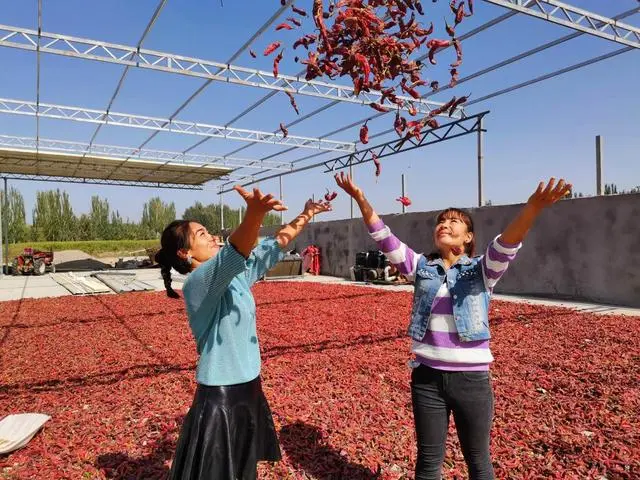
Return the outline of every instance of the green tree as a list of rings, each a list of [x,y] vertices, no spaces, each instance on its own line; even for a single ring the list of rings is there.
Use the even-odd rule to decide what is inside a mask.
[[[172,202],[168,204],[164,202],[158,197],[154,197],[144,204],[141,224],[143,228],[147,230],[153,237],[159,237],[165,226],[176,218],[175,208],[175,204]]]
[[[33,218],[32,239],[38,241],[63,241],[74,237],[73,228],[70,224],[73,213],[70,204],[68,193],[58,190],[41,191],[36,193],[36,204],[33,211]]]
[[[0,204],[2,209],[3,227],[3,233],[5,228],[7,229],[6,235],[9,243],[14,243],[23,242],[28,240],[29,230],[26,220],[26,215],[23,196],[17,189],[11,187],[8,191],[6,200],[3,191],[0,193]]]
[[[98,196],[92,196],[91,201],[91,207],[89,215],[90,223],[91,225],[92,239],[97,240],[103,240],[113,239],[110,230],[109,216],[110,210],[108,200],[102,199]]]

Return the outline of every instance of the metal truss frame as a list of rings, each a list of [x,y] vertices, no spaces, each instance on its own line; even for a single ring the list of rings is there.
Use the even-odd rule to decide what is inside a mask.
[[[124,127],[154,130],[165,132],[210,137],[249,142],[276,144],[331,151],[355,151],[355,144],[351,142],[344,142],[291,135],[285,137],[280,133],[234,128],[195,122],[115,112],[71,106],[32,102],[20,100],[0,98],[0,113],[6,113],[101,124],[106,124]]]
[[[243,187],[262,181],[321,167],[325,168],[324,173],[330,172],[354,166],[372,161],[372,153],[380,159],[386,157],[460,137],[475,133],[487,132],[483,127],[483,119],[490,111],[485,111],[475,115],[454,121],[434,129],[428,128],[424,129],[420,140],[412,138],[405,140],[397,139],[375,146],[361,150],[333,159],[294,169],[286,173],[261,177],[242,184]],[[223,184],[219,190],[219,194],[227,193],[233,189],[225,188]]]
[[[485,2],[504,7],[544,20],[624,45],[640,49],[640,28],[614,20],[605,16],[593,13],[556,0],[484,0]]]
[[[44,151],[68,153],[93,155],[125,160],[141,160],[163,162],[198,164],[226,168],[247,168],[277,170],[285,172],[290,171],[294,168],[291,163],[258,160],[235,157],[226,157],[198,154],[184,154],[174,151],[146,149],[138,149],[131,147],[97,144],[90,145],[86,143],[47,139],[40,138],[39,143],[39,149]],[[0,147],[28,150],[36,150],[37,139],[29,137],[21,137],[0,135]],[[233,177],[244,178],[239,176],[233,175]]]
[[[281,74],[276,77],[270,72],[196,58],[89,39],[74,37],[46,32],[39,33],[33,30],[0,24],[0,46],[9,47],[78,58],[118,64],[202,78],[222,82],[255,87],[326,99],[363,105],[379,102],[383,93],[376,91],[362,92],[356,97],[353,86],[341,85],[314,80],[308,81],[301,77]],[[400,109],[408,111],[412,103],[420,113],[427,114],[443,104],[400,95],[396,97],[406,102]],[[464,114],[460,111],[455,118],[459,118]]]
[[[192,185],[176,184],[157,182],[131,181],[102,179],[87,179],[70,177],[56,176],[31,175],[25,174],[2,174],[1,177],[6,179],[19,180],[69,183],[120,186],[145,187],[150,188],[162,188],[186,190],[203,190],[202,185]]]

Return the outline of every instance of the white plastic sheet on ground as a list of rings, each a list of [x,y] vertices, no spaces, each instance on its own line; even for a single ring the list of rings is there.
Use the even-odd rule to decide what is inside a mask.
[[[15,414],[6,416],[0,423],[0,454],[5,454],[21,448],[25,446],[50,418],[48,415],[35,413],[26,413],[24,414]]]

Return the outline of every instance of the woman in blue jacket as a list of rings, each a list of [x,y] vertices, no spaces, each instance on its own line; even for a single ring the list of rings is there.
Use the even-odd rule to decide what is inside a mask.
[[[290,223],[281,228],[273,237],[266,238],[254,248],[263,219],[268,212],[286,210],[285,206],[271,195],[263,195],[257,188],[250,192],[234,187],[247,203],[245,218],[223,246],[198,222],[178,219],[167,226],[161,237],[161,250],[157,255],[169,297],[179,297],[171,287],[170,268],[188,276],[182,288],[190,327],[196,342],[199,357],[196,376],[197,388],[193,402],[182,427],[170,475],[175,480],[241,480],[256,479],[257,461],[276,461],[280,459],[280,450],[270,410],[262,390],[260,378],[261,361],[256,328],[256,308],[250,287],[285,256],[283,251],[315,214],[330,210],[330,204],[307,201],[303,211]]]

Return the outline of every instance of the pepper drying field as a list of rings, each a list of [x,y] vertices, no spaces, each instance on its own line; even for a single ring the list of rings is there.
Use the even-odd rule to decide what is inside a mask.
[[[167,474],[181,422],[194,392],[195,353],[182,302],[168,298],[162,293],[135,293],[124,295],[13,301],[0,303],[0,413],[38,412],[52,415],[44,429],[24,448],[0,459],[0,479],[161,479]],[[371,479],[413,478],[415,452],[409,390],[408,339],[404,334],[411,301],[410,294],[359,287],[293,283],[268,283],[255,286],[263,364],[264,387],[273,411],[283,451],[282,463],[260,465],[260,478]],[[627,479],[640,478],[640,324],[637,318],[578,313],[565,309],[495,302],[491,312],[494,357],[493,379],[497,402],[492,446],[497,478]],[[452,425],[444,478],[465,478],[465,468]]]

